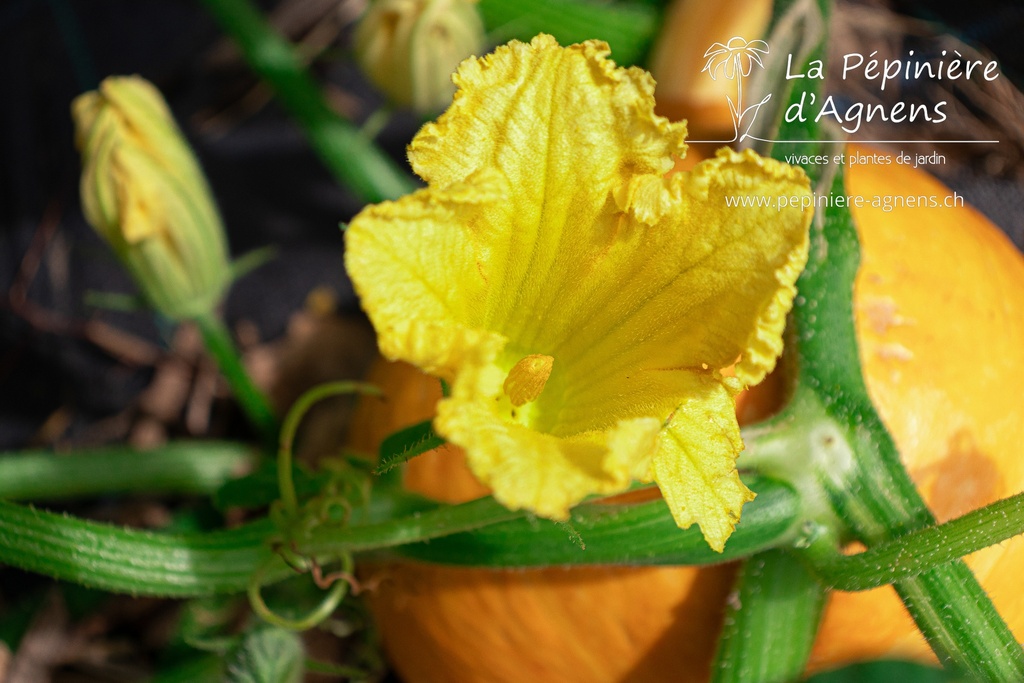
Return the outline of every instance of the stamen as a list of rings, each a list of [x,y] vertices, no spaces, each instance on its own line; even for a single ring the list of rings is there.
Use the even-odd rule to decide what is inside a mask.
[[[510,371],[503,385],[504,392],[509,398],[514,407],[519,407],[537,399],[542,392],[552,371],[554,357],[540,354],[533,354],[525,357],[516,363]]]

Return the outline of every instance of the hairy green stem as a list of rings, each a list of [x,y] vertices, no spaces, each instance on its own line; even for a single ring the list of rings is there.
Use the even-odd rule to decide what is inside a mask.
[[[898,582],[918,575],[927,570],[1004,541],[1024,532],[1024,493],[992,503],[941,525],[927,527],[853,555],[842,555],[834,546],[812,547],[807,550],[807,555],[815,573],[822,582],[835,589],[846,591],[860,591]]]
[[[758,494],[755,500],[744,507],[743,518],[721,554],[711,550],[696,525],[682,531],[678,528],[662,499],[626,505],[604,504],[586,504],[573,509],[567,524],[527,518],[484,527],[471,533],[449,535],[426,543],[404,545],[393,550],[397,555],[443,564],[498,568],[585,564],[690,565],[719,563],[745,557],[765,549],[789,545],[797,534],[802,507],[796,492],[786,484],[760,477],[744,477],[745,483]]]
[[[328,524],[322,524],[311,530],[306,539],[293,539],[297,552],[310,556],[335,556],[339,553],[348,553],[386,548],[435,539],[451,534],[473,530],[524,516],[525,512],[509,510],[492,498],[488,497],[456,505],[444,505],[399,519],[384,521],[372,524],[333,527]]]
[[[863,379],[854,324],[853,288],[860,261],[860,243],[848,206],[831,203],[816,213],[811,227],[809,261],[800,279],[789,326],[786,363],[791,372],[792,413],[800,419],[794,430],[796,448],[809,454],[810,472],[830,513],[811,520],[833,538],[861,540],[869,548],[889,543],[900,544],[907,535],[934,525],[933,518],[900,461],[900,455],[872,403]],[[971,572],[959,559],[896,582],[896,588],[939,659],[979,680],[1005,681],[1024,680],[1024,652]],[[785,35],[798,34],[808,39],[797,52],[804,68],[813,60],[826,60],[826,35],[815,27],[826,26],[831,9],[830,0],[780,0],[775,3],[772,42],[786,44]],[[765,145],[780,160],[792,154],[831,157],[834,147],[816,141],[836,139],[841,132],[809,120],[784,122],[774,139],[800,142]],[[824,95],[819,79],[780,80],[766,85],[779,105],[775,115],[782,116],[782,106]],[[816,195],[845,195],[842,169],[830,164],[805,166]],[[785,479],[784,471],[758,470]],[[769,66],[765,70],[779,75],[783,70]],[[801,541],[814,543],[813,533]],[[782,53],[795,52],[792,45]]]
[[[219,368],[231,387],[235,396],[247,417],[260,434],[265,444],[270,445],[276,442],[278,431],[278,422],[266,396],[256,386],[243,365],[237,349],[227,328],[216,314],[212,313],[193,319],[200,331],[207,350],[217,363]]]
[[[213,494],[225,481],[251,470],[256,458],[251,448],[243,444],[231,442],[189,442],[170,442],[156,449],[141,450],[125,446],[115,446],[77,450],[70,454],[58,454],[48,451],[26,451],[0,454],[0,499],[15,500],[63,500],[94,495],[118,493],[141,493],[203,495]]]
[[[587,547],[580,548],[563,526],[540,520],[525,521],[523,512],[509,511],[490,497],[454,506],[439,506],[398,491],[376,492],[368,507],[354,509],[349,526],[318,524],[303,537],[283,539],[268,519],[228,531],[178,534],[156,534],[87,521],[0,501],[0,562],[52,577],[115,592],[143,595],[182,597],[247,591],[252,574],[261,566],[263,584],[280,580],[294,571],[272,555],[269,540],[288,543],[289,550],[327,563],[343,554],[388,549],[403,555],[425,559],[431,548],[451,536],[456,555],[443,549],[439,557],[468,564],[510,566],[509,557],[521,557],[521,566],[623,562],[638,564],[684,564],[719,562],[772,545],[788,544],[800,505],[790,487],[763,479],[747,479],[759,498],[745,510],[743,522],[722,555],[709,550],[696,526],[680,532],[663,501],[628,506],[591,503],[574,509],[572,524]]]
[[[785,683],[799,679],[805,668],[825,601],[825,590],[806,570],[797,559],[783,551],[775,550],[749,558],[743,565],[734,594],[730,599],[722,635],[712,669],[711,683]]]
[[[249,0],[202,0],[204,5],[219,23],[225,32],[235,40],[253,70],[270,85],[282,103],[298,121],[319,157],[339,182],[350,188],[367,203],[397,198],[414,190],[416,185],[412,178],[359,131],[357,127],[342,118],[330,107],[319,87],[305,69],[291,44],[278,34]]]
[[[826,427],[811,434],[812,446],[819,454],[818,477],[837,518],[845,522],[844,532],[872,547],[936,524],[902,464],[895,445],[871,402],[861,375],[852,308],[853,283],[860,257],[857,235],[848,210],[827,209],[818,235],[811,239],[828,247],[814,252],[799,284],[801,296],[794,306],[792,335],[799,340],[797,359],[799,389],[794,400],[804,408],[804,417]],[[980,681],[1024,680],[1024,653],[982,587],[960,559],[897,582],[895,587],[940,660]],[[829,191],[845,192],[841,173],[836,174]]]
[[[897,582],[894,587],[932,648],[945,664],[967,675],[970,680],[998,683],[1024,680],[1024,667],[1020,658],[1021,645],[994,609],[987,595],[979,585],[972,571],[960,560]],[[984,599],[974,599],[977,595]]]
[[[281,580],[294,571],[272,554],[268,541],[276,536],[276,529],[267,519],[228,531],[182,534],[157,534],[88,521],[0,501],[0,562],[52,577],[114,592],[171,597],[184,597],[247,591],[252,574],[260,567],[263,584]],[[381,522],[372,508],[354,516],[352,527],[318,526],[306,539],[287,539],[294,551],[316,558],[333,558],[343,553],[369,550],[428,540],[523,516],[488,498],[454,506],[439,506]],[[380,508],[392,508],[391,501],[384,501]]]
[[[156,534],[78,519],[0,501],[0,562],[54,578],[112,592],[167,597],[189,597],[225,592],[244,592],[254,568],[271,560],[273,556],[264,541],[275,529],[266,521],[223,532],[180,534]],[[267,574],[267,581],[284,579],[292,570],[279,561]]]

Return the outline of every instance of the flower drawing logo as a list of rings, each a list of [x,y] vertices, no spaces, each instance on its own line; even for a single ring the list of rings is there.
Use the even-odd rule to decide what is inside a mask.
[[[743,102],[743,79],[751,75],[754,64],[763,69],[762,55],[769,54],[769,46],[764,40],[754,40],[748,41],[739,36],[735,36],[726,43],[716,42],[705,52],[704,56],[707,60],[701,72],[707,72],[714,81],[721,74],[727,79],[736,81],[737,92],[735,102],[731,96],[727,96],[734,126],[734,139],[725,142],[741,141],[746,137],[752,126],[761,106],[771,98],[771,94],[767,95],[760,101],[744,109]]]

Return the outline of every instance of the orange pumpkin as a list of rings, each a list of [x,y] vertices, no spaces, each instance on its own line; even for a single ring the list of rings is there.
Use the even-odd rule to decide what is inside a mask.
[[[940,521],[1024,489],[1024,459],[1018,455],[1024,432],[1018,394],[1024,383],[1024,258],[977,210],[964,208],[853,208],[864,251],[855,291],[856,327],[867,386],[917,485]],[[474,570],[408,563],[376,569],[383,581],[370,600],[393,664],[407,683],[446,682],[705,681],[734,569],[604,567],[518,571]],[[865,592],[832,594],[812,655],[812,670],[858,660],[891,657],[932,660],[930,651],[890,587]],[[369,380],[383,387],[387,403],[366,402],[354,421],[356,446],[372,450],[388,432],[430,417],[439,394],[437,382],[402,364],[379,364]],[[1024,540],[1018,538],[972,555],[969,562],[1020,640],[1024,637],[1024,594],[1019,589],[1019,573],[1024,567]],[[459,449],[447,446],[410,461],[405,476],[406,487],[451,503],[486,493],[467,470]],[[889,159],[889,165],[855,166],[847,171],[847,189],[850,196],[949,196],[949,191],[932,177]],[[742,421],[765,415],[778,393],[778,387],[761,385],[737,407]],[[868,151],[851,145],[847,155]]]

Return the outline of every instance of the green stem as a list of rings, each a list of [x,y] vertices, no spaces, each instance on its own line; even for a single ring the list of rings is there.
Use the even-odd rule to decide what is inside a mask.
[[[193,319],[202,335],[207,350],[217,363],[222,373],[227,380],[247,417],[260,434],[266,444],[275,444],[278,431],[277,419],[266,397],[256,386],[242,364],[238,351],[227,328],[216,314],[210,313]]]
[[[414,190],[416,186],[411,177],[381,151],[352,124],[344,120],[330,107],[318,86],[303,66],[292,45],[278,34],[255,7],[247,0],[203,0],[203,4],[219,23],[224,31],[236,41],[249,64],[258,75],[271,86],[279,99],[301,125],[317,154],[339,182],[349,187],[368,203],[397,198]]]
[[[15,500],[59,500],[110,493],[141,493],[201,495],[211,495],[226,481],[251,469],[255,460],[252,450],[243,444],[228,442],[172,442],[158,448],[144,451],[125,446],[117,446],[77,450],[72,454],[60,455],[47,451],[26,451],[0,454],[0,499]]]
[[[903,466],[894,443],[876,411],[864,384],[854,325],[853,288],[860,260],[860,244],[847,206],[830,205],[815,215],[811,228],[809,262],[799,281],[788,333],[786,366],[793,370],[793,402],[800,406],[799,416],[810,427],[803,432],[822,499],[831,509],[831,519],[818,522],[839,521],[829,532],[845,540],[853,537],[873,548],[935,524],[932,517]],[[940,659],[980,680],[1024,680],[1024,652],[971,572],[959,559],[895,584],[920,629]],[[799,59],[805,69],[811,60],[825,60],[825,37],[817,26],[826,26],[831,7],[830,1],[779,0],[774,6],[776,33],[801,34],[807,41]],[[775,139],[806,141],[798,145],[776,144],[772,151],[778,159],[788,154],[831,155],[832,148],[815,141],[834,138],[839,133],[807,121],[783,124]],[[782,69],[769,69],[778,78],[767,86],[780,104],[792,104],[810,95],[822,99],[821,84],[817,79],[782,80]],[[827,165],[805,167],[818,195],[844,195],[843,169]]]
[[[113,592],[164,597],[190,597],[220,593],[244,593],[254,568],[274,558],[264,541],[275,529],[265,521],[222,532],[179,534],[159,534],[122,528],[51,513],[7,502],[0,502],[0,562],[58,579]],[[284,579],[293,571],[279,561],[267,574],[267,581]]]
[[[373,524],[332,527],[327,524],[320,525],[310,531],[308,539],[295,539],[296,549],[300,554],[315,557],[333,557],[339,554],[381,549],[435,539],[451,534],[475,530],[489,525],[523,517],[525,512],[509,510],[492,498],[488,497],[456,505],[446,505],[398,519],[384,521]]]
[[[999,682],[1024,680],[1024,664],[1020,655],[1021,645],[992,607],[987,595],[979,585],[973,573],[961,560],[896,583],[894,587],[934,651],[945,664],[968,675],[971,680]],[[975,595],[982,596],[983,600],[971,601]],[[948,612],[956,612],[952,619]]]
[[[892,541],[877,545],[863,552],[847,556],[838,552],[834,545],[823,544],[809,548],[807,554],[815,574],[828,586],[842,591],[860,591],[902,581],[917,576],[927,570],[1004,541],[1024,532],[1024,493],[998,501],[942,524],[906,534]]]
[[[267,541],[275,535],[275,528],[267,519],[228,531],[180,534],[157,534],[88,521],[0,501],[0,562],[54,578],[114,592],[167,597],[185,597],[248,591],[252,575],[260,566],[263,584],[287,578],[294,571],[273,555]],[[466,531],[523,516],[488,498],[459,505],[438,507],[399,518],[339,528],[321,525],[308,538],[295,544],[294,550],[310,557],[333,559],[341,553],[370,550],[432,539],[448,534]]]
[[[744,511],[744,520],[722,554],[711,552],[695,527],[680,533],[663,501],[629,506],[587,504],[575,509],[572,523],[587,544],[584,550],[573,543],[563,527],[542,520],[521,521],[525,513],[508,510],[489,497],[456,506],[435,506],[397,491],[376,492],[368,508],[354,509],[350,527],[319,525],[304,538],[295,539],[293,551],[328,563],[341,554],[391,548],[428,550],[449,536],[458,539],[459,556],[442,551],[441,558],[483,566],[497,559],[499,566],[513,564],[508,555],[521,558],[521,566],[622,562],[638,564],[681,564],[718,562],[773,544],[789,544],[800,507],[794,492],[785,485],[762,479],[748,479],[748,484],[760,494]],[[73,518],[0,501],[0,562],[52,577],[114,592],[156,596],[186,597],[247,591],[255,568],[264,566],[262,584],[282,580],[294,571],[272,555],[268,541],[276,535],[276,528],[266,519],[229,531],[177,534],[154,534]]]
[[[806,418],[826,428],[811,434],[813,448],[818,449],[818,479],[837,517],[847,524],[845,531],[871,548],[936,523],[902,464],[895,445],[870,400],[861,374],[852,306],[853,283],[860,257],[857,235],[848,210],[827,209],[819,233],[811,239],[826,248],[814,251],[799,284],[801,295],[794,307],[792,335],[800,340],[797,358],[799,388],[794,400],[802,405]],[[960,559],[928,570],[894,585],[940,660],[980,681],[1024,680],[1024,653],[982,587]],[[844,192],[842,173],[837,173],[828,190],[834,193]]]
[[[661,498],[629,505],[585,504],[573,509],[567,525],[527,518],[484,527],[471,533],[455,534],[433,540],[429,543],[403,545],[392,551],[400,556],[442,564],[496,568],[560,566],[591,564],[679,565],[714,564],[745,557],[765,549],[790,545],[798,530],[802,507],[796,492],[785,484],[761,477],[744,477],[745,482],[758,496],[743,508],[743,518],[721,554],[711,550],[696,525],[680,531]],[[570,534],[579,540],[573,543]]]
[[[770,551],[751,558],[745,562],[738,580],[737,595],[731,601],[712,671],[712,683],[784,683],[798,679],[806,667],[825,600],[825,590],[794,557],[782,551]]]

